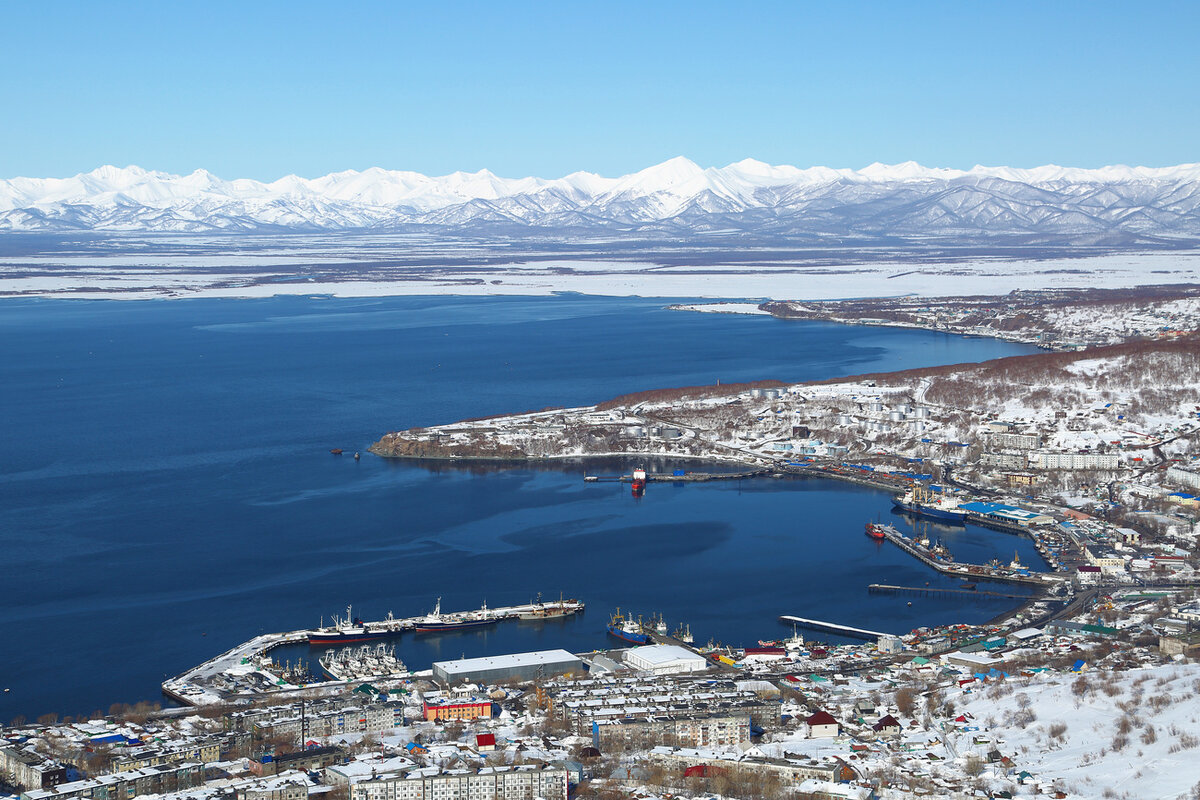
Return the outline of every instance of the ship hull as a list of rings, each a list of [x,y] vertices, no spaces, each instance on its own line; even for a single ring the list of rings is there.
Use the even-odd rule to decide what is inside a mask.
[[[944,510],[933,507],[907,503],[900,500],[894,500],[894,507],[915,515],[955,522],[964,523],[968,512],[961,510]]]
[[[372,641],[393,637],[397,635],[399,631],[365,631],[356,633],[332,633],[326,634],[310,632],[307,637],[309,646],[325,647]]]
[[[415,630],[418,633],[437,633],[481,628],[493,625],[497,623],[498,619],[486,619],[484,620],[471,620],[431,623],[417,623]]]
[[[628,632],[609,624],[607,631],[609,635],[621,640],[636,644],[647,644],[650,640],[649,635],[638,633]]]
[[[536,621],[554,619],[558,619],[574,615],[578,611],[574,609],[567,609],[565,610],[550,610],[543,612],[523,612],[518,615],[518,619],[522,621]]]

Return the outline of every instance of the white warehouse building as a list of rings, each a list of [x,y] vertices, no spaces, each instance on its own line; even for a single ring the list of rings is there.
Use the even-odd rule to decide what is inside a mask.
[[[635,669],[651,672],[658,675],[663,675],[696,672],[705,670],[707,665],[703,657],[685,648],[674,645],[648,645],[627,650],[623,658],[625,663]]]

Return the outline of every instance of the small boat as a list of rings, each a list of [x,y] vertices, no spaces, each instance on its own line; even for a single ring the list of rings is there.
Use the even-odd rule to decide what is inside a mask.
[[[876,523],[872,523],[868,522],[865,527],[865,531],[867,536],[878,541],[882,541],[886,538],[885,533],[884,526]]]
[[[633,470],[632,477],[631,491],[634,497],[640,497],[644,495],[647,479],[647,475],[644,468],[638,468]]]
[[[330,450],[330,453],[334,455],[340,455],[344,452],[343,449],[339,448],[335,448]]]
[[[360,453],[355,451],[354,456],[354,460],[358,461],[359,459],[360,461]]]

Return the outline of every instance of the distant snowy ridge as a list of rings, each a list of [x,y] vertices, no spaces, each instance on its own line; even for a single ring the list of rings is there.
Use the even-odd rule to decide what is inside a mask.
[[[269,183],[246,179],[223,180],[202,169],[182,176],[130,167],[105,166],[70,178],[14,178],[0,181],[0,231],[102,231],[407,230],[436,229],[469,232],[637,232],[679,235],[737,232],[785,236],[832,235],[928,235],[951,236],[1028,235],[1200,238],[1200,163],[1158,168],[1118,166],[1085,169],[1045,166],[1028,169],[977,166],[969,170],[928,168],[912,162],[894,165],[874,164],[860,170],[774,166],[748,159],[720,168],[702,168],[681,156],[617,179],[579,171],[559,179],[501,178],[486,170],[435,177],[377,168],[340,172],[309,180],[291,175]]]

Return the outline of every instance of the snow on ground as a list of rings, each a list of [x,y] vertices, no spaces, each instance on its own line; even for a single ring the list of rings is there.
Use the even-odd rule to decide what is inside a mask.
[[[759,308],[759,303],[744,302],[723,302],[719,303],[697,304],[682,304],[671,306],[672,310],[692,311],[706,313],[720,313],[754,315],[770,315],[770,313]]]
[[[607,296],[735,298],[760,297],[816,300],[913,294],[922,296],[997,295],[1014,290],[1089,286],[1116,288],[1155,284],[1200,281],[1200,252],[1139,253],[1076,259],[1016,260],[981,260],[958,263],[904,264],[877,262],[828,267],[780,264],[752,267],[717,264],[665,266],[641,262],[570,258],[517,263],[458,266],[448,265],[368,269],[368,260],[347,255],[357,266],[341,268],[347,278],[309,275],[287,250],[268,258],[255,258],[254,272],[233,272],[234,263],[246,264],[246,256],[207,256],[212,272],[197,267],[197,259],[187,256],[159,261],[151,268],[135,266],[147,259],[138,255],[102,271],[84,269],[64,263],[63,256],[37,255],[0,261],[0,296],[103,298],[157,298],[181,296],[256,297],[295,294],[322,294],[351,297],[442,294],[463,295],[546,295],[564,291]],[[315,255],[307,263],[317,269],[329,258]]]
[[[1025,685],[1008,681],[962,695],[957,704],[959,711],[972,714],[984,738],[996,737],[995,748],[1017,763],[1011,778],[1023,769],[1047,784],[1051,782],[1074,798],[1172,798],[1188,794],[1200,781],[1200,664],[1190,663],[1116,673],[1045,674]],[[961,757],[972,751],[984,757],[992,745],[974,745],[972,735],[959,735],[957,750]]]

